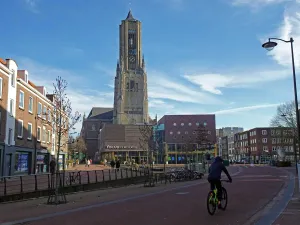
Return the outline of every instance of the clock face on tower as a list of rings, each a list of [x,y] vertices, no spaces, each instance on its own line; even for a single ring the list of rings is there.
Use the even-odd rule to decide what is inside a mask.
[[[130,56],[129,59],[130,62],[133,63],[135,62],[135,56]]]

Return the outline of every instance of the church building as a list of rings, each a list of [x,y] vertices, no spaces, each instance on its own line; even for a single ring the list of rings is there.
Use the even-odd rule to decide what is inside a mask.
[[[123,20],[119,26],[119,58],[117,64],[115,80],[113,108],[109,108],[93,107],[88,117],[84,119],[80,136],[84,137],[87,147],[88,156],[92,158],[96,162],[104,157],[109,159],[117,157],[122,158],[125,160],[136,158],[145,155],[146,149],[141,147],[140,140],[141,133],[140,127],[153,122],[149,117],[148,108],[147,76],[144,57],[142,51],[142,34],[141,29],[142,25],[140,21],[134,18],[130,10],[125,20]]]

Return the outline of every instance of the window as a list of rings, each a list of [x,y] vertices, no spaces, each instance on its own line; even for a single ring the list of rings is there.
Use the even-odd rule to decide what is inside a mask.
[[[262,130],[262,135],[267,135],[267,130]]]
[[[48,132],[48,136],[47,143],[50,143],[51,139],[51,133],[49,129]]]
[[[188,134],[188,131],[185,131],[185,134]]]
[[[180,131],[178,131],[177,134],[180,134]]]
[[[11,86],[13,86],[14,88],[15,84],[15,72],[13,69],[11,77]]]
[[[276,144],[276,138],[272,138],[272,144]]]
[[[264,152],[268,152],[268,146],[263,146],[263,150]]]
[[[275,130],[271,130],[271,134],[272,136],[275,135]]]
[[[196,126],[199,126],[199,123],[197,121]]]
[[[24,92],[20,90],[19,97],[19,108],[24,109]]]
[[[272,151],[276,151],[276,146],[273,146],[272,149]]]
[[[51,122],[51,111],[52,110],[48,109],[48,121]]]
[[[181,123],[181,126],[184,126],[184,123]]]
[[[31,114],[33,111],[33,99],[30,95],[29,100],[28,106],[28,110]]]
[[[23,136],[23,121],[22,120],[18,120],[17,133],[18,138],[22,138]]]
[[[262,141],[262,143],[267,143],[267,138],[263,138]]]
[[[177,126],[177,124],[175,123],[172,125]]]
[[[211,135],[211,131],[208,131],[208,134]]]
[[[174,132],[170,131],[170,135],[174,134],[172,133]]]
[[[187,124],[190,126],[193,124],[191,123]]]
[[[42,133],[43,131],[42,136],[42,142],[46,142],[47,138],[47,135],[45,126],[43,126],[43,130]]]
[[[41,133],[41,127],[38,127],[37,130],[37,141],[39,141],[40,143]]]
[[[0,78],[0,98],[2,98],[3,82],[3,81],[1,77]]]
[[[207,126],[207,123],[205,121],[203,125],[206,126]]]
[[[10,115],[13,116],[14,116],[14,100],[12,99],[10,99]]]
[[[27,130],[28,134],[27,140],[28,138],[28,140],[32,140],[32,124],[30,123],[28,123],[28,132]]]
[[[47,116],[47,108],[45,105],[43,108],[43,119],[46,120]]]
[[[28,82],[28,74],[25,74],[25,75],[24,79],[27,84]]]
[[[38,112],[37,113],[39,117],[41,117],[42,111],[42,105],[39,101],[38,103]]]

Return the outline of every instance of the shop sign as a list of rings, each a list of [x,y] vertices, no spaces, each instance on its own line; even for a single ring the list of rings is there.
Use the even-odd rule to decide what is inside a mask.
[[[48,150],[46,149],[41,149],[43,150],[39,150],[38,152],[43,153],[48,153]]]
[[[135,146],[124,146],[112,145],[108,145],[104,147],[107,149],[137,149],[137,147]]]

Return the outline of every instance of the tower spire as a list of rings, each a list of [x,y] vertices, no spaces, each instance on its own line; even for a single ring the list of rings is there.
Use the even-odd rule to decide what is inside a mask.
[[[131,9],[130,9],[126,18],[126,20],[135,20],[132,14],[132,13]]]

